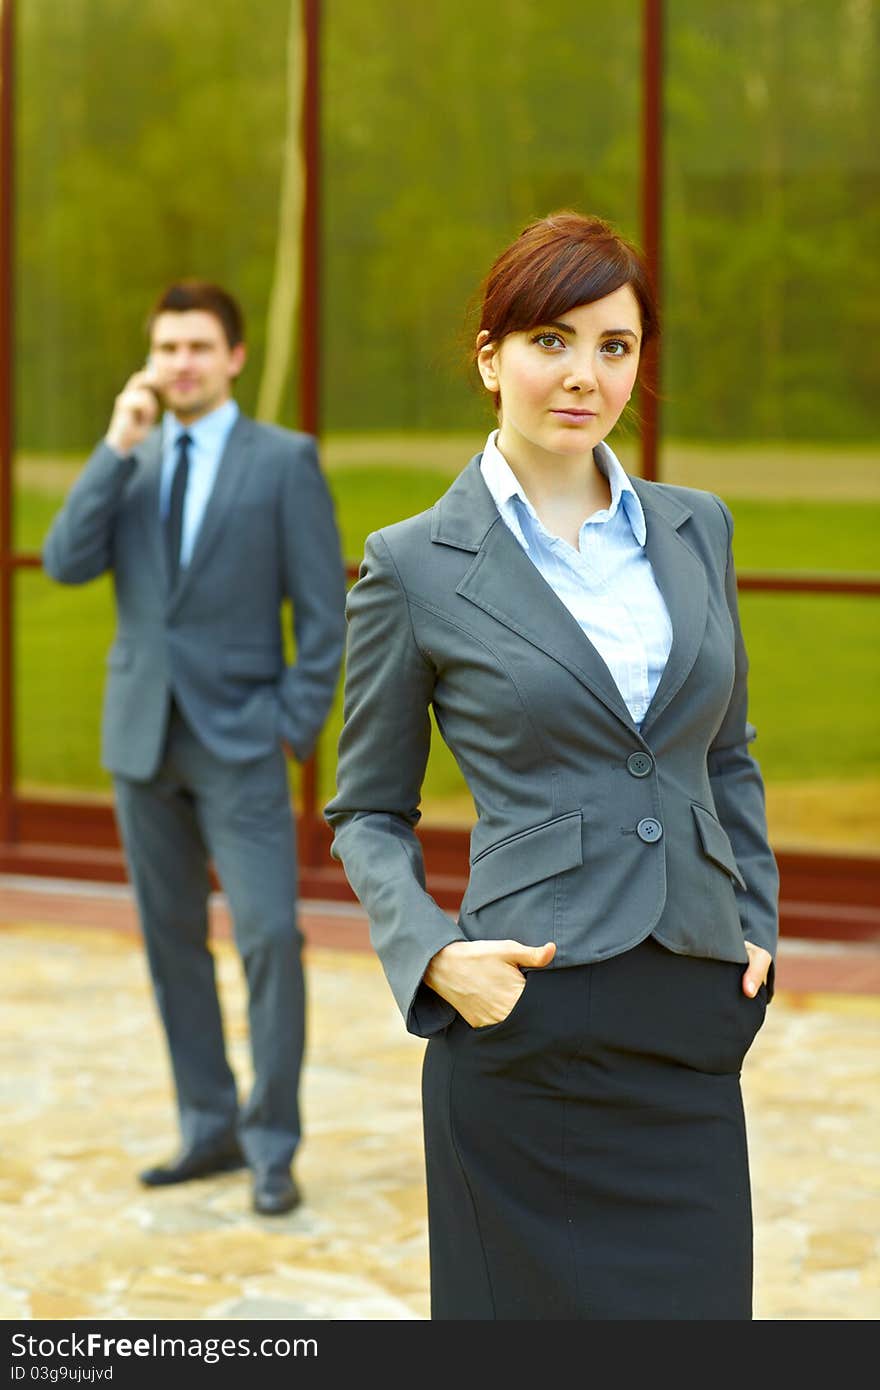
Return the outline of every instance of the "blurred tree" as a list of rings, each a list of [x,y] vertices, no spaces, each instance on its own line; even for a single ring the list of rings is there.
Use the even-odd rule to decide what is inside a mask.
[[[240,391],[243,406],[296,424],[289,345],[294,344],[299,172],[290,150],[299,58],[292,46],[299,0],[263,0],[249,8],[230,0],[183,10],[175,1],[31,0],[18,7],[17,339],[19,444],[26,450],[83,450],[102,427],[119,382],[142,359],[144,312],[165,282],[182,274],[209,274],[239,293],[248,316],[251,357]],[[323,22],[323,417],[328,430],[470,429],[488,420],[480,392],[467,390],[467,309],[494,254],[528,219],[564,205],[599,212],[638,238],[641,1],[560,0],[546,7],[520,0],[489,8],[458,0],[420,7],[407,0],[325,0]],[[880,311],[880,176],[877,6],[866,0],[667,0],[663,425],[667,435],[700,440],[876,440]]]
[[[877,72],[879,9],[868,0],[761,0],[734,6],[719,0],[668,0],[666,77],[664,426],[668,433],[681,438],[846,440],[877,438],[878,358],[872,347],[880,324],[880,262],[867,249],[880,241],[880,157],[875,133],[880,123]]]
[[[25,449],[86,449],[104,427],[118,385],[144,359],[146,311],[166,282],[184,275],[202,275],[225,283],[244,303],[251,354],[239,394],[252,410],[264,347],[265,320],[274,258],[285,123],[288,0],[265,0],[250,9],[228,0],[183,9],[172,0],[143,0],[135,7],[112,0],[65,0],[64,6],[32,0],[18,7],[16,337],[18,442]]]
[[[333,428],[355,430],[373,427],[465,429],[487,422],[482,392],[467,390],[467,311],[495,254],[528,220],[562,206],[605,213],[637,236],[640,2],[633,0],[609,8],[574,0],[539,7],[530,0],[509,0],[501,7],[482,7],[456,0],[435,6],[413,6],[409,0],[382,0],[368,7],[330,2],[324,23],[324,417]]]
[[[258,419],[276,422],[280,419],[285,383],[289,380],[297,323],[302,256],[302,224],[305,180],[301,136],[304,77],[304,37],[301,0],[290,0],[286,76],[286,125],[282,166],[274,272],[267,312],[266,345],[256,411]]]

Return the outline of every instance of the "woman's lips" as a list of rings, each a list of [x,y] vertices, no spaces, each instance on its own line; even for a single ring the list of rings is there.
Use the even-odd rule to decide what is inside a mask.
[[[583,423],[591,420],[595,418],[595,412],[580,410],[560,410],[550,412],[556,417],[578,423]]]

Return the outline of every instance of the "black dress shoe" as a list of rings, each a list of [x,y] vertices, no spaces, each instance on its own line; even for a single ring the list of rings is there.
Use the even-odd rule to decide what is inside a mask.
[[[253,1198],[253,1207],[256,1212],[266,1215],[280,1215],[295,1209],[302,1201],[301,1193],[289,1170],[258,1170],[254,1175]]]
[[[142,1184],[151,1187],[170,1185],[206,1177],[214,1174],[235,1171],[246,1166],[246,1160],[237,1142],[233,1140],[220,1147],[200,1147],[183,1150],[166,1164],[154,1166],[139,1173],[139,1179]]]

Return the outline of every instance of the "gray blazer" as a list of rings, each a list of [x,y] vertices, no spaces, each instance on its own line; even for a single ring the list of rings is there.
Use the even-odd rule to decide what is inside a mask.
[[[633,479],[647,522],[647,553],[673,622],[673,644],[668,662],[641,729],[637,729],[603,660],[511,534],[481,477],[478,454],[433,509],[369,536],[358,581],[349,594],[344,726],[339,743],[338,791],[324,813],[335,832],[332,849],[370,918],[372,939],[409,1030],[424,1037],[449,1025],[455,1010],[421,981],[430,957],[453,939],[513,939],[532,945],[556,941],[555,969],[621,953],[651,934],[676,952],[746,963],[744,938],[774,953],[777,939],[778,874],[767,836],[762,778],[748,747],[756,732],[747,721],[747,661],[738,617],[729,510],[711,493]],[[416,826],[430,737],[429,706],[473,796],[478,819],[472,833],[469,882],[456,923],[427,894]]]
[[[299,759],[307,758],[330,708],[340,668],[345,637],[345,578],[332,502],[311,437],[256,422],[240,414],[230,434],[189,563],[170,591],[158,502],[162,447],[158,428],[125,460],[102,442],[97,447],[53,523],[43,546],[45,572],[62,583],[79,584],[112,570],[119,628],[109,654],[102,726],[102,761],[110,771],[139,781],[154,775],[161,757],[171,692],[209,749],[219,758],[235,763],[260,758],[286,739]],[[296,650],[295,664],[285,664],[280,609],[285,598],[292,599]]]

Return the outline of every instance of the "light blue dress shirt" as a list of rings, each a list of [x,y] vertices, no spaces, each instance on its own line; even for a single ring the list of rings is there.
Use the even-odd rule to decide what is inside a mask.
[[[182,520],[180,568],[188,566],[229,435],[239,415],[239,406],[230,398],[216,409],[190,425],[183,425],[172,412],[165,412],[162,423],[162,465],[160,481],[160,518],[164,521],[168,512],[172,479],[178,456],[176,445],[181,434],[188,432],[192,440],[189,452],[189,468]]]
[[[511,468],[497,447],[497,430],[487,440],[480,464],[482,475],[505,523],[551,588],[570,611],[607,666],[637,727],[642,723],[671,651],[672,629],[668,611],[645,552],[646,524],[640,500],[612,449],[603,441],[594,448],[594,458],[612,488],[610,506],[594,513],[580,527],[578,550],[545,528]]]

